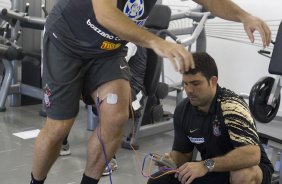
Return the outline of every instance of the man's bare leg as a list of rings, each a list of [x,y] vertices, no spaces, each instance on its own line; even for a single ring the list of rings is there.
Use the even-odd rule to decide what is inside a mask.
[[[95,179],[99,180],[105,167],[105,160],[104,155],[101,144],[97,136],[97,132],[98,130],[106,151],[107,158],[108,162],[113,157],[120,145],[122,139],[122,135],[123,127],[128,120],[129,102],[130,89],[128,81],[121,79],[109,82],[103,85],[97,89],[91,97],[96,98],[98,91],[99,98],[104,99],[99,108],[100,118],[100,122],[96,129],[93,133],[88,142],[87,161],[85,172],[85,175]],[[107,102],[107,96],[109,93],[117,95],[117,102],[114,104]]]
[[[43,180],[47,175],[53,164],[59,155],[60,148],[64,138],[69,132],[75,120],[76,119],[62,120],[54,120],[49,118],[48,117],[44,126],[41,130],[35,142],[34,153],[33,158],[32,173],[35,179],[38,180]]]

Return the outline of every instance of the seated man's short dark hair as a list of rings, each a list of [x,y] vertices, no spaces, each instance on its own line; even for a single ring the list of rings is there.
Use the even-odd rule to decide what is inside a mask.
[[[213,76],[219,77],[218,76],[218,70],[216,64],[214,60],[208,53],[204,52],[194,52],[196,53],[192,53],[193,58],[195,63],[195,68],[188,71],[183,74],[196,74],[200,72],[204,75],[207,80],[208,80]]]

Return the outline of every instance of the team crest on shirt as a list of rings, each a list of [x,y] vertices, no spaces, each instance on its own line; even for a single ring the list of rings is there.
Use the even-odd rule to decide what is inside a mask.
[[[216,117],[213,123],[213,132],[214,136],[218,137],[219,136],[221,135],[220,126],[220,124],[218,120],[217,119]]]
[[[51,104],[49,97],[51,96],[51,90],[48,86],[47,83],[44,88],[44,103],[47,108],[48,108],[52,105]]]
[[[130,19],[135,20],[141,17],[144,13],[144,0],[128,0],[127,3],[126,3],[123,11],[125,15],[127,15]]]

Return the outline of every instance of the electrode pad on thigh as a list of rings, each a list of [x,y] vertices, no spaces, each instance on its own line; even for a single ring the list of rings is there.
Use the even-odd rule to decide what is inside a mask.
[[[118,98],[117,94],[109,93],[108,92],[106,100],[108,104],[117,104],[117,100]]]

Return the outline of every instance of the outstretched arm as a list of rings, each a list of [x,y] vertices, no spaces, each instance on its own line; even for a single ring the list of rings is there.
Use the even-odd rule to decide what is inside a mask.
[[[230,0],[192,0],[197,3],[202,5],[214,15],[224,19],[243,23],[245,31],[247,34],[252,43],[254,42],[254,38],[253,33],[256,29],[258,31],[262,39],[264,47],[268,46],[271,40],[271,32],[269,28],[266,24],[266,23],[257,17],[253,16],[241,8],[232,1]]]
[[[176,70],[182,73],[190,69],[190,68],[194,68],[194,62],[192,56],[183,46],[164,40],[144,29],[139,27],[132,21],[121,12],[116,6],[116,0],[92,0],[93,7],[96,17],[97,21],[104,27],[121,38],[122,39],[132,42],[136,44],[144,47],[153,49],[159,56],[169,59]]]

